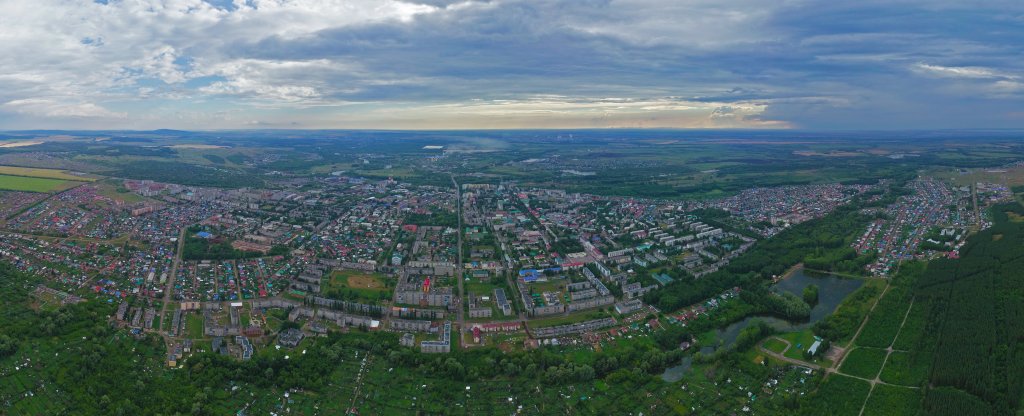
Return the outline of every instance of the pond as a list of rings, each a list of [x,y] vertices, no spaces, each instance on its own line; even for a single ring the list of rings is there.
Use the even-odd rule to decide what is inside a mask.
[[[720,348],[732,345],[742,330],[755,320],[759,320],[768,324],[781,332],[789,332],[798,331],[808,328],[834,311],[844,299],[864,284],[864,280],[843,278],[832,275],[816,276],[808,274],[802,269],[798,269],[791,276],[775,285],[773,289],[776,293],[787,292],[801,296],[804,288],[812,284],[818,285],[819,291],[819,302],[812,308],[809,320],[800,322],[793,322],[770,316],[751,316],[720,329],[715,333],[720,344],[713,346],[706,346],[701,349],[702,353],[708,354]],[[692,358],[688,355],[679,365],[666,369],[662,376],[663,380],[671,382],[677,381],[682,378],[692,365]]]

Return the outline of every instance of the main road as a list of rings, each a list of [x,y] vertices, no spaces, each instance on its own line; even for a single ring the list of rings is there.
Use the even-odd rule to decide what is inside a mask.
[[[182,252],[185,247],[185,231],[188,228],[183,226],[178,234],[178,249],[174,251],[174,260],[171,264],[171,272],[167,274],[167,288],[164,289],[164,306],[160,310],[160,332],[163,333],[164,322],[167,320],[167,308],[171,303],[171,301],[174,297],[174,281],[178,276],[178,269],[181,265],[181,260]]]
[[[457,249],[458,253],[455,271],[458,287],[457,316],[459,332],[459,343],[463,348],[467,348],[462,341],[461,335],[466,328],[465,324],[464,309],[462,302],[464,297],[463,254],[463,219],[462,210],[461,189],[452,173],[451,179],[456,191],[457,205],[457,232],[458,240]]]

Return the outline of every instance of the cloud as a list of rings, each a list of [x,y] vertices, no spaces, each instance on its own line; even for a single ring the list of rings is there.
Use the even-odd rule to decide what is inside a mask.
[[[39,116],[59,118],[97,118],[122,119],[127,117],[127,113],[120,113],[112,112],[104,108],[92,103],[63,103],[55,100],[41,99],[21,99],[7,102],[0,105],[2,109],[30,116]]]
[[[1002,73],[994,69],[981,67],[958,67],[934,65],[919,63],[913,67],[925,73],[941,76],[959,78],[979,78],[988,79],[995,78],[1016,79],[1017,76]]]
[[[813,0],[756,1],[586,0],[185,0],[40,0],[5,3],[0,28],[0,104],[0,128],[48,126],[51,121],[68,127],[106,117],[114,127],[231,128],[258,125],[389,128],[502,127],[718,127],[889,128],[1020,126],[1019,118],[995,116],[1023,108],[1020,74],[1024,73],[1024,33],[1018,28],[1024,5],[1016,0],[967,5],[943,0],[832,2]]]

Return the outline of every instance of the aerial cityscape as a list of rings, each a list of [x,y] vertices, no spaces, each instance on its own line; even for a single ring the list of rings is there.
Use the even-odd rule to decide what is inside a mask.
[[[998,1],[978,6],[935,0],[896,2],[601,0],[43,0],[0,5],[0,415],[828,415],[1018,415],[1024,413],[1024,69],[1024,3]]]

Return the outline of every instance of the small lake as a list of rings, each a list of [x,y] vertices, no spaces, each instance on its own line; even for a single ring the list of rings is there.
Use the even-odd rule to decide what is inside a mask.
[[[772,290],[778,293],[787,292],[800,296],[805,288],[812,284],[817,285],[819,289],[819,296],[818,303],[812,308],[809,321],[793,322],[770,316],[751,316],[718,330],[716,334],[720,344],[713,346],[705,346],[701,349],[702,353],[708,354],[722,347],[727,347],[734,343],[740,332],[756,319],[766,323],[781,332],[789,332],[798,331],[808,328],[826,316],[833,312],[844,299],[864,284],[864,280],[844,278],[832,275],[816,276],[807,274],[802,268],[794,272],[790,277],[776,284]],[[679,381],[692,366],[692,357],[687,355],[679,365],[666,369],[661,378],[668,382]]]

